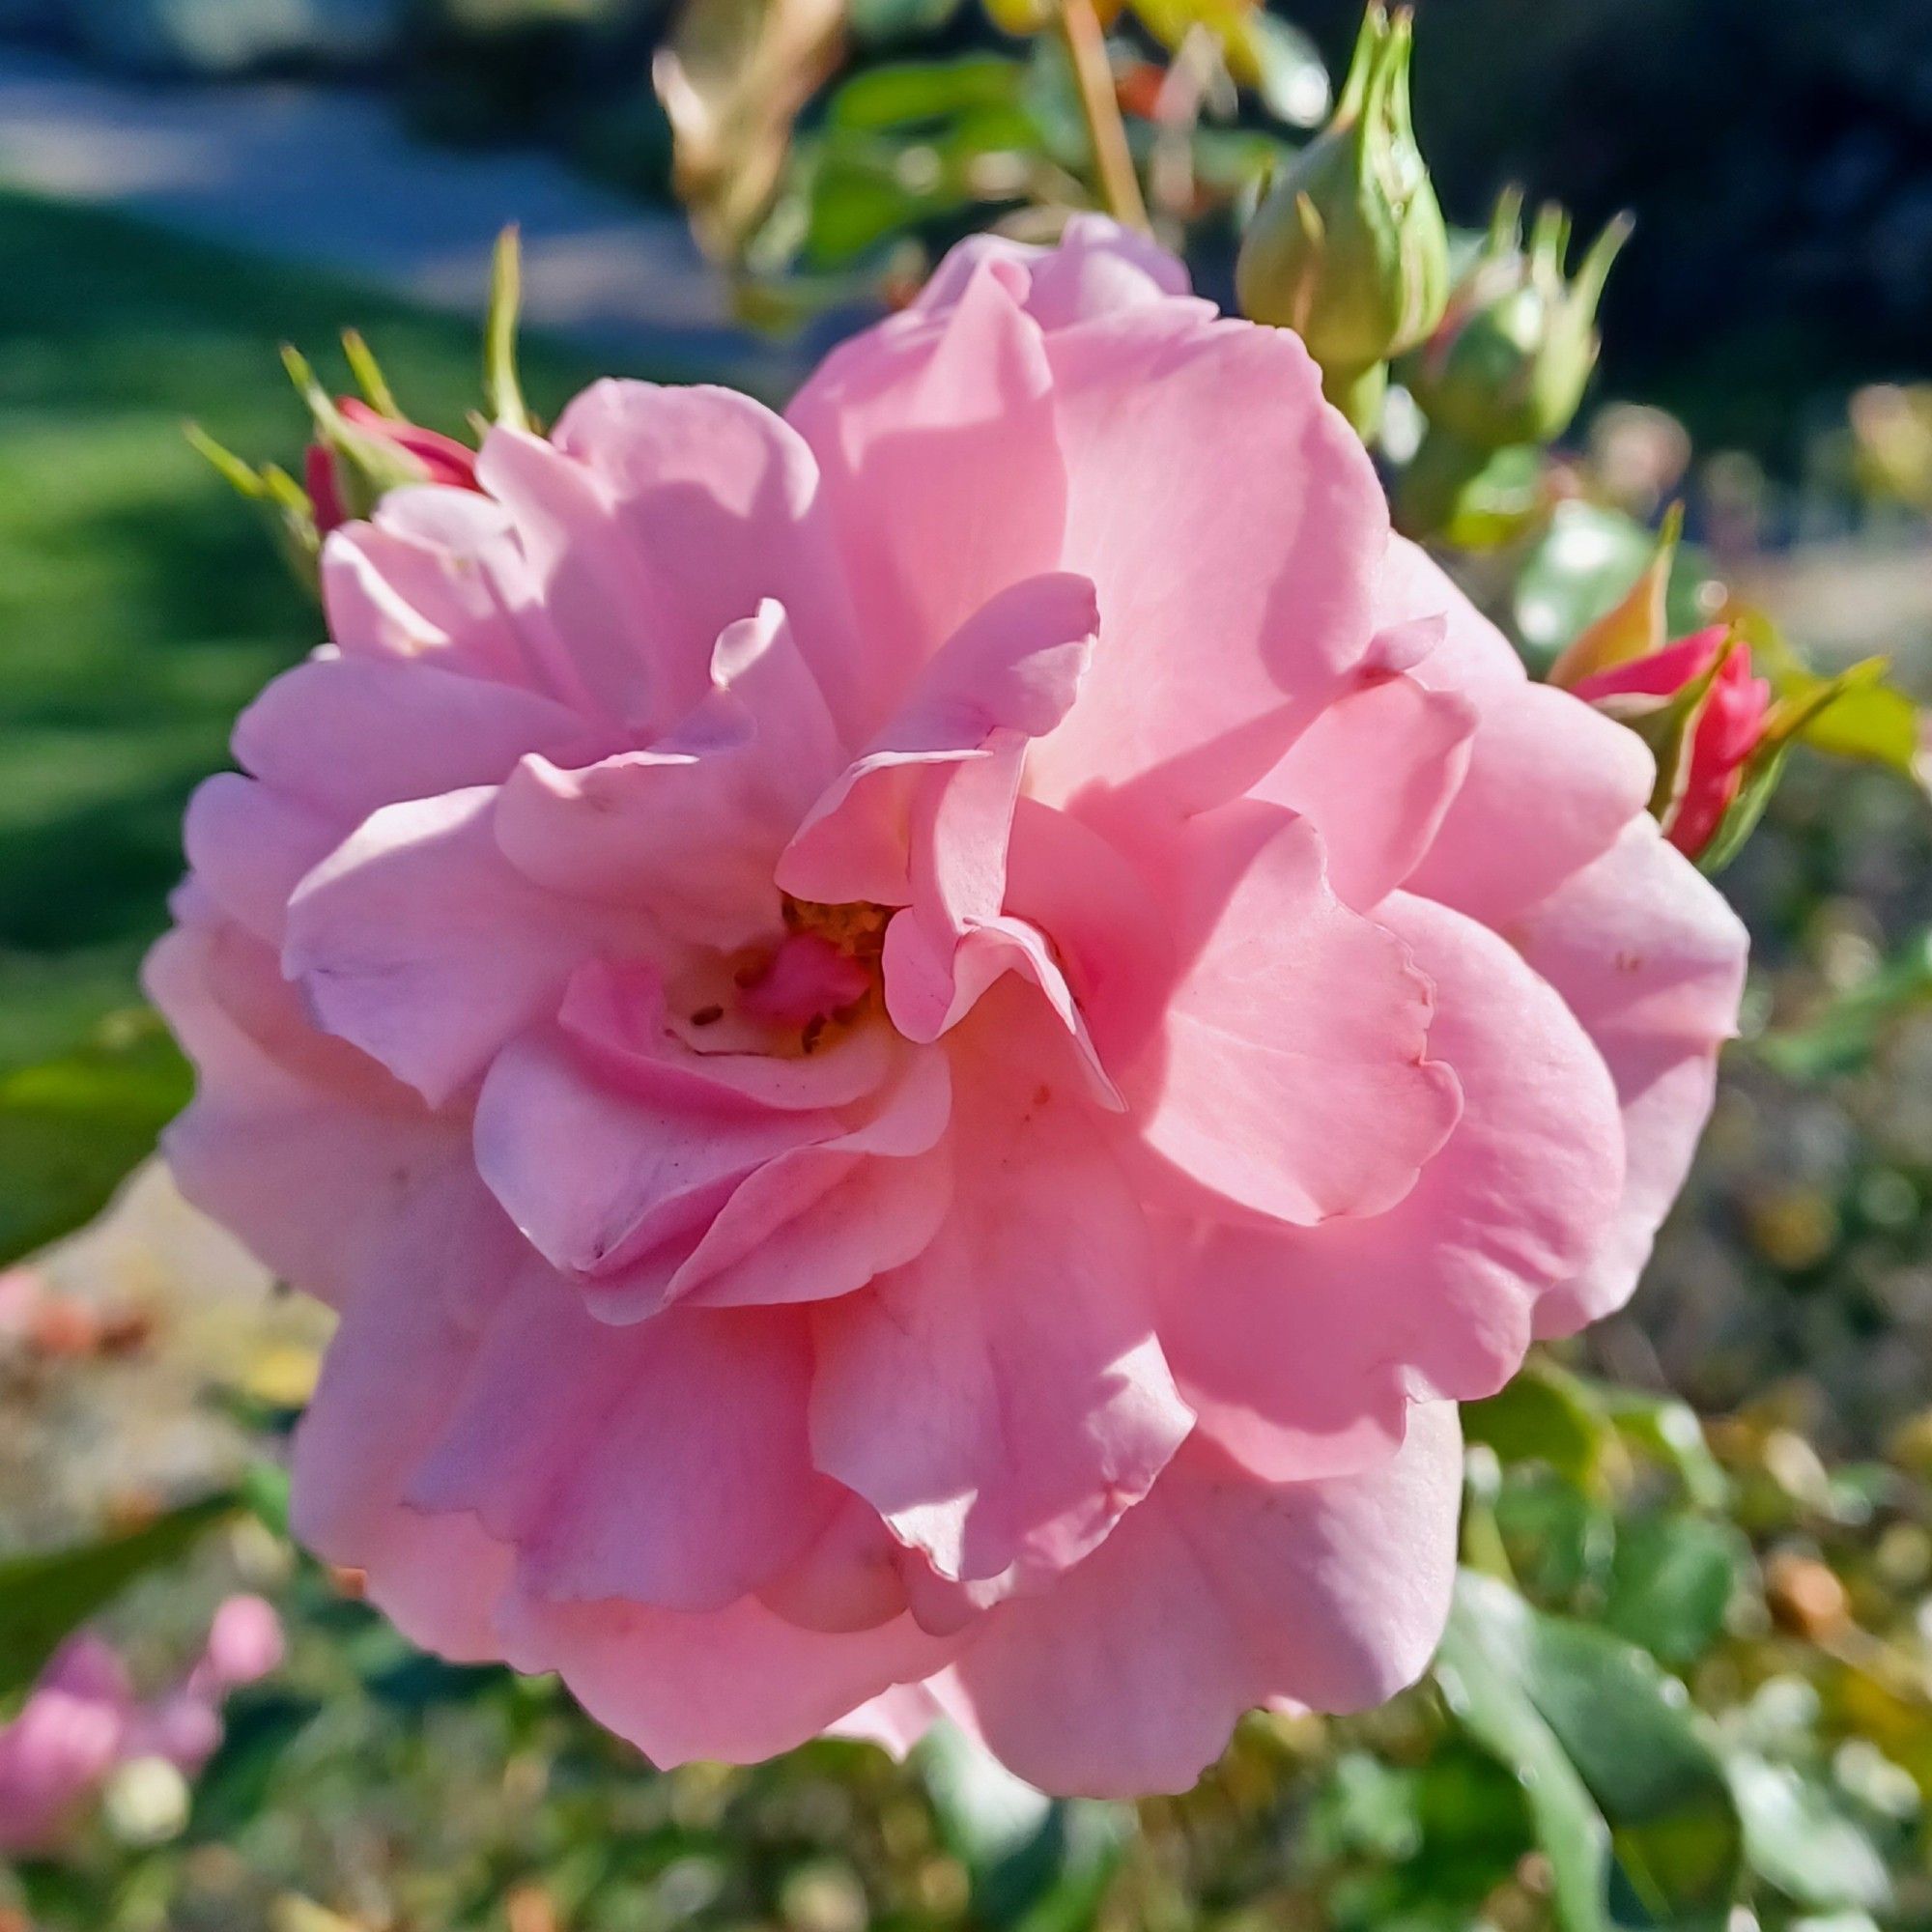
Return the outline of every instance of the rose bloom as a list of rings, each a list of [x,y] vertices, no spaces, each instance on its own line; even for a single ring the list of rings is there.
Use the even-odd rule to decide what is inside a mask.
[[[1749,651],[1739,645],[1723,660],[1693,727],[1683,791],[1670,814],[1668,836],[1672,843],[1693,859],[1709,845],[1741,788],[1744,766],[1761,740],[1773,696],[1768,681],[1753,675]],[[1708,671],[1730,639],[1729,627],[1719,624],[1644,656],[1578,680],[1572,688],[1576,696],[1615,712],[1619,704],[1651,697],[1662,702]]]
[[[905,1745],[944,1712],[1046,1790],[1117,1794],[1186,1788],[1249,1707],[1356,1709],[1385,1698],[1425,1666],[1451,1592],[1462,1459],[1454,1402],[1496,1390],[1536,1335],[1563,1335],[1625,1300],[1692,1151],[1738,1000],[1746,940],[1733,916],[1645,815],[1652,761],[1634,733],[1524,673],[1507,643],[1389,523],[1375,472],[1293,334],[1220,319],[1151,244],[1086,219],[1052,252],[981,238],[953,251],[916,304],[834,353],[782,418],[727,390],[599,383],[543,439],[497,428],[480,451],[479,489],[404,488],[323,554],[331,644],[269,687],[188,812],[189,877],[150,977],[202,1074],[168,1147],[185,1190],[343,1318],[294,1452],[297,1531],[433,1651],[560,1674],[591,1713],[658,1761],[762,1758],[831,1727]]]

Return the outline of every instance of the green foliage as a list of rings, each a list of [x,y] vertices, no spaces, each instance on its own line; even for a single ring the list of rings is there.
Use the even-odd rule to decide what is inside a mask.
[[[173,1510],[135,1529],[71,1548],[0,1559],[0,1704],[13,1700],[27,1688],[62,1642],[140,1576],[177,1562],[213,1527],[235,1511],[233,1497],[215,1496]]]
[[[1932,931],[1913,935],[1888,962],[1835,997],[1802,1023],[1784,1027],[1756,1042],[1756,1053],[1785,1078],[1809,1083],[1866,1067],[1884,1034],[1911,1012],[1932,1002]]]
[[[152,1151],[160,1129],[187,1099],[190,1074],[179,1051],[155,1014],[136,1009],[110,1016],[79,1046],[56,1059],[0,1071],[0,1266],[85,1224],[101,1208],[128,1171]]]
[[[1624,512],[1579,499],[1559,504],[1528,551],[1515,576],[1511,615],[1527,662],[1535,672],[1545,670],[1590,624],[1614,609],[1651,562],[1658,541],[1653,533]],[[1666,628],[1670,637],[1680,637],[1708,621],[1708,606],[1702,600],[1710,571],[1699,554],[1690,546],[1680,550],[1667,586]]]
[[[1005,1932],[1080,1932],[1091,1923],[1131,1830],[1131,1811],[1123,1805],[1049,1800],[1017,1778],[951,1723],[940,1723],[920,1747],[920,1764],[941,1835],[967,1874],[974,1918]]]

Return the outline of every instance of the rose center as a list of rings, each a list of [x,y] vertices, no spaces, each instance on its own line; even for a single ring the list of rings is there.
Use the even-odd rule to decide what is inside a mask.
[[[764,1052],[784,1056],[813,1053],[874,1009],[880,984],[884,933],[894,909],[868,903],[820,904],[787,898],[783,902],[784,936],[774,945],[752,947],[723,962],[725,983],[707,973],[697,986],[687,986],[681,1033],[699,1051]]]
[[[828,904],[800,900],[785,895],[781,910],[788,933],[817,935],[846,956],[861,962],[874,974],[883,947],[885,930],[895,909],[867,901]]]

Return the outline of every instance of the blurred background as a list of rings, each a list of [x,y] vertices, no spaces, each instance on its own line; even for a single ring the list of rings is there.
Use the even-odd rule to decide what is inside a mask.
[[[1757,942],[1747,1017],[1693,1183],[1631,1310],[1474,1411],[1466,1558],[1520,1605],[1481,1631],[1477,1596],[1429,1682],[1367,1719],[1256,1718],[1195,1795],[1142,1806],[1049,1805],[944,1747],[903,1769],[866,1746],[824,1743],[765,1769],[658,1774],[580,1719],[555,1687],[419,1658],[286,1541],[276,1454],[311,1380],[325,1323],[182,1205],[145,1155],[186,1081],[134,984],[180,867],[179,814],[247,697],[321,635],[269,526],[187,443],[185,420],[248,460],[298,468],[308,420],[275,355],[362,329],[412,417],[456,432],[478,396],[478,331],[498,227],[523,225],[526,390],[546,416],[593,373],[730,381],[777,401],[825,345],[911,292],[939,248],[993,223],[1033,236],[1094,195],[1072,63],[1042,0],[0,0],[0,1929],[340,1932],[941,1928],[1723,1928],[1932,1927],[1932,823],[1915,715],[1884,769],[1797,753],[1762,831],[1723,880]],[[1748,612],[1825,672],[1883,653],[1905,693],[1932,697],[1932,0],[1420,0],[1415,75],[1417,128],[1451,222],[1477,231],[1506,183],[1566,203],[1586,238],[1622,209],[1638,218],[1603,307],[1604,357],[1588,401],[1532,487],[1468,544],[1468,581],[1535,664],[1544,664],[1635,578],[1664,505],[1688,508],[1672,608]],[[1360,17],[1351,0],[1153,0],[1096,17],[1153,218],[1225,300],[1240,224],[1271,173],[1323,123]],[[210,1723],[115,1763],[43,1832],[9,1798],[22,1694],[61,1637],[91,1618],[146,1709],[199,1698]],[[272,1605],[286,1657],[219,1684],[196,1662],[216,1606],[238,1595]]]

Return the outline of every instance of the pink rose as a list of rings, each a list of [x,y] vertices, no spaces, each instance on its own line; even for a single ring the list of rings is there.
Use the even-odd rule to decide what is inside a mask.
[[[119,1760],[134,1707],[131,1687],[118,1654],[101,1639],[85,1634],[71,1639],[52,1659],[14,1718],[0,1727],[0,1854],[34,1855],[54,1849],[69,1832]]]
[[[1761,739],[1772,698],[1770,684],[1752,674],[1749,650],[1738,646],[1724,659],[1692,730],[1687,781],[1668,822],[1667,838],[1678,849],[1693,859],[1707,847],[1739,791],[1744,766]],[[1640,696],[1667,698],[1708,672],[1730,637],[1730,627],[1719,624],[1649,654],[1578,680],[1571,689],[1588,702]]]
[[[384,448],[418,480],[465,490],[476,490],[476,452],[441,433],[384,415],[357,398],[339,398],[334,407],[355,431]],[[344,459],[327,444],[318,440],[305,449],[302,480],[309,494],[318,531],[326,536],[351,519],[343,471]]]
[[[1090,218],[1052,252],[983,238],[955,249],[915,305],[835,352],[782,418],[724,389],[595,384],[548,440],[492,431],[469,492],[404,488],[324,551],[331,644],[263,694],[187,815],[190,875],[150,980],[202,1072],[169,1150],[185,1188],[343,1319],[295,1453],[297,1529],[430,1649],[562,1674],[590,1711],[659,1761],[762,1758],[833,1727],[904,1743],[943,1709],[1047,1790],[1106,1793],[1185,1788],[1253,1705],[1369,1706],[1425,1666],[1449,1600],[1462,1466],[1454,1402],[1494,1391],[1536,1335],[1564,1334],[1624,1301],[1692,1151],[1739,994],[1746,940],[1733,916],[1645,815],[1652,761],[1637,738],[1564,692],[1529,683],[1507,644],[1389,523],[1375,473],[1293,334],[1218,318],[1153,246]]]

